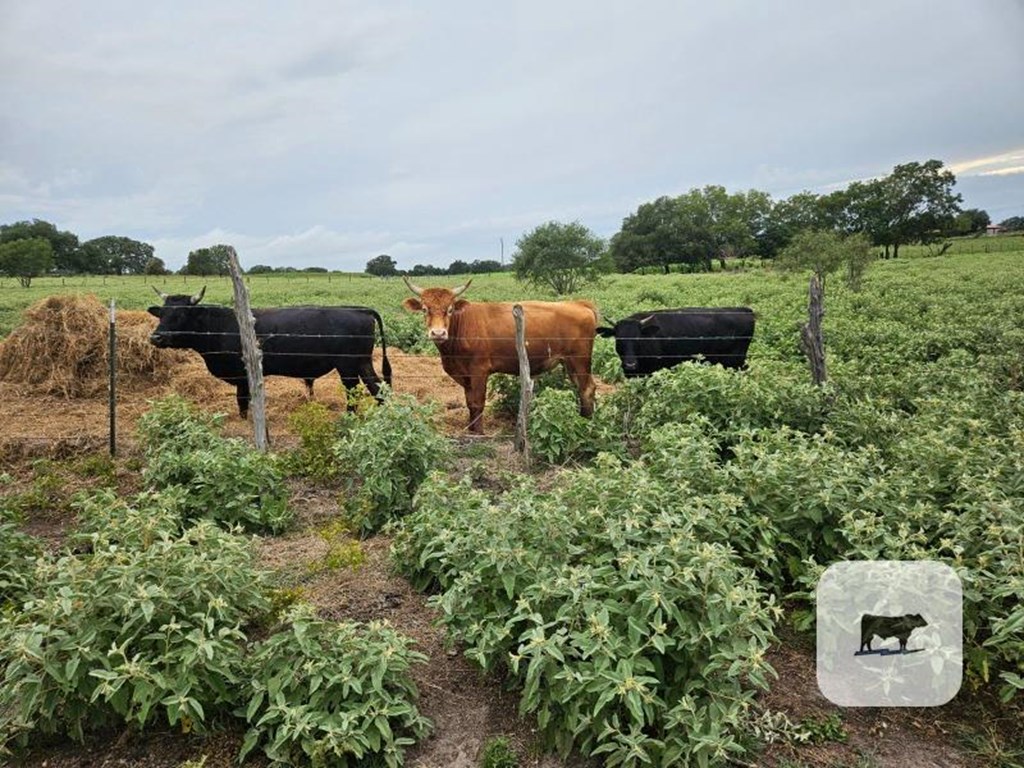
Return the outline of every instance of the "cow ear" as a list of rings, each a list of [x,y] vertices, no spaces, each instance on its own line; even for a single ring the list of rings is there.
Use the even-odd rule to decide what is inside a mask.
[[[414,312],[421,312],[423,309],[423,304],[419,299],[412,297],[408,297],[402,301],[402,305],[407,311]]]
[[[615,336],[615,328],[602,326],[595,329],[597,335],[604,338],[611,338]]]
[[[455,311],[461,311],[462,309],[470,304],[470,302],[466,300],[462,299],[457,299],[452,305]]]
[[[160,318],[162,311],[163,307],[151,306],[147,310],[149,314],[153,315],[155,317]]]
[[[641,326],[641,334],[645,337],[652,337],[657,335],[660,331],[660,326],[656,324],[652,323],[648,323]]]

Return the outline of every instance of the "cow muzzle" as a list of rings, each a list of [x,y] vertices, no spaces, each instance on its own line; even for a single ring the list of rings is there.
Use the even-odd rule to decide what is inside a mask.
[[[150,343],[157,347],[161,347],[165,346],[166,342],[166,337],[160,333],[155,332],[150,335],[149,339]]]
[[[436,342],[442,342],[448,340],[448,333],[447,329],[441,328],[433,328],[429,330],[429,339]]]

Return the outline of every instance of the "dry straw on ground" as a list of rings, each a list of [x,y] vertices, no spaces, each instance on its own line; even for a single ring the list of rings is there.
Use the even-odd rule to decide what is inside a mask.
[[[109,358],[109,310],[93,295],[59,295],[47,297],[25,310],[23,323],[0,343],[0,380],[29,386],[34,392],[68,398],[94,397],[107,389]],[[138,311],[117,311],[117,371],[119,387],[130,388],[166,380],[175,364],[187,359],[184,354],[163,352],[149,343],[149,336],[157,321],[146,313]]]

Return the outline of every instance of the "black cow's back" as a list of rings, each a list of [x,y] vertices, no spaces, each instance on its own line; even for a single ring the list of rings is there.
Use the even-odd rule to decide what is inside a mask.
[[[679,308],[636,313],[629,318],[649,327],[656,326],[657,332],[652,335],[642,335],[634,340],[638,374],[642,375],[700,358],[711,364],[720,364],[728,368],[743,368],[754,330],[754,315],[752,309],[741,307],[722,308]]]

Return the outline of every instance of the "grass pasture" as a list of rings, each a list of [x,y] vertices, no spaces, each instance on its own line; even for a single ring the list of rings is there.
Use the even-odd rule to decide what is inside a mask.
[[[746,373],[692,365],[622,384],[611,340],[596,339],[595,370],[605,381],[592,422],[581,421],[556,389],[538,395],[538,453],[555,461],[525,474],[509,451],[507,433],[467,442],[460,434],[466,410],[444,402],[452,461],[425,480],[419,500],[397,528],[354,545],[336,526],[354,502],[384,516],[409,507],[408,488],[376,473],[386,462],[371,460],[418,434],[395,419],[351,422],[344,450],[306,455],[325,475],[290,481],[296,520],[283,535],[266,536],[259,546],[280,587],[310,599],[321,618],[391,619],[429,658],[417,678],[423,714],[435,721],[435,737],[409,751],[407,765],[471,764],[492,740],[506,738],[524,766],[580,765],[542,752],[577,729],[577,740],[626,765],[641,765],[640,750],[656,765],[695,764],[781,766],[1015,766],[1024,761],[1024,438],[1024,246],[1021,238],[964,239],[939,258],[915,248],[870,266],[859,293],[828,277],[825,324],[829,386],[815,390],[797,340],[806,313],[807,279],[762,268],[697,274],[611,275],[580,293],[612,320],[640,310],[680,306],[751,306],[758,319]],[[936,559],[956,567],[965,585],[965,674],[961,692],[951,704],[931,710],[841,710],[824,700],[815,689],[813,635],[806,632],[807,596],[825,564],[841,559]],[[364,304],[381,312],[391,344],[415,345],[423,320],[400,309],[405,283],[359,275],[252,275],[249,285],[253,305]],[[29,304],[54,293],[90,293],[132,311],[157,303],[152,290],[195,293],[205,283],[207,303],[229,303],[230,280],[169,278],[42,278],[25,290],[9,279],[0,284],[0,337],[10,333]],[[17,500],[28,531],[45,530],[53,547],[76,521],[63,487],[88,457],[35,463],[15,457],[0,467],[0,496]],[[229,765],[233,758],[216,743],[238,744],[240,733],[183,747],[159,727],[157,738],[126,732],[111,752],[92,742],[91,758],[65,746],[37,746],[24,763],[80,765],[125,757],[127,744],[171,755],[161,766],[209,758],[207,765]],[[657,589],[701,630],[667,649],[646,608],[652,585],[676,565],[713,564],[714,579],[670,582]],[[474,277],[468,300],[550,299],[503,274]],[[120,486],[137,489],[139,455],[131,453],[103,469]],[[680,709],[677,689],[660,685],[653,668],[688,674],[690,703]],[[371,441],[374,450],[350,486],[331,455],[354,467]],[[418,374],[444,376],[436,359],[416,357]],[[16,407],[0,405],[8,431],[24,417]],[[595,647],[578,639],[586,625],[609,641]],[[83,401],[47,400],[47,408],[79,409]],[[465,278],[432,278],[419,283],[455,285]],[[305,434],[331,435],[310,419]],[[445,630],[462,653],[445,651]],[[724,657],[735,675],[715,672]],[[194,403],[210,409],[211,398],[193,396]],[[388,561],[392,543],[401,577]]]

